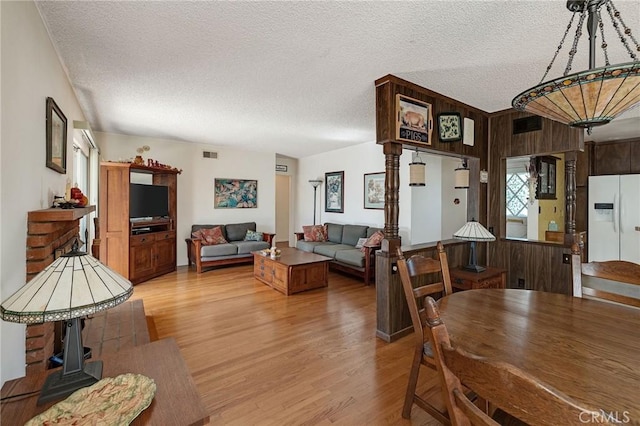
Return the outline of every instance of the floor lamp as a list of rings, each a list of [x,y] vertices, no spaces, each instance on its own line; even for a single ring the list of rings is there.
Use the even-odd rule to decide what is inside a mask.
[[[317,209],[316,205],[317,195],[317,188],[324,182],[321,180],[309,180],[309,183],[313,186],[314,190],[314,204],[313,221],[313,225],[317,224],[316,223],[316,213]]]

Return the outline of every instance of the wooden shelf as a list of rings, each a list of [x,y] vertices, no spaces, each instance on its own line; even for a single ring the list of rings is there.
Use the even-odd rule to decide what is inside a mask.
[[[28,221],[35,222],[64,221],[71,221],[79,219],[88,214],[96,210],[95,205],[85,207],[68,209],[56,208],[51,208],[33,211],[28,212]]]

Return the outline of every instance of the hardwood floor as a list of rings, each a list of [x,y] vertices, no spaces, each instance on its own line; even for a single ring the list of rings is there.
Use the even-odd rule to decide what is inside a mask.
[[[174,336],[211,416],[211,424],[240,425],[438,425],[437,421],[414,405],[411,421],[400,418],[414,343],[413,334],[389,345],[376,337],[376,298],[374,286],[365,287],[360,280],[330,272],[328,288],[312,290],[287,297],[254,279],[251,265],[220,268],[199,275],[183,266],[175,272],[135,286],[132,299],[143,298],[147,315],[152,316],[158,338]],[[423,368],[421,376],[424,390],[436,383],[436,373]]]

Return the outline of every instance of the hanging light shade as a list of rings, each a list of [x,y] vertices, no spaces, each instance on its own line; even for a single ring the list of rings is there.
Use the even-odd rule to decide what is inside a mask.
[[[463,160],[461,167],[454,169],[455,187],[457,189],[469,189],[469,169],[467,168],[467,164],[466,160]]]
[[[569,0],[567,6],[573,15],[555,54],[539,84],[521,93],[513,99],[512,106],[517,110],[529,112],[575,127],[587,128],[589,132],[592,127],[607,124],[619,114],[639,104],[640,100],[640,62],[629,43],[628,38],[635,44],[635,50],[640,52],[640,46],[622,19],[618,11],[610,0]],[[632,62],[610,65],[607,52],[607,45],[600,10],[605,5],[619,39],[631,57]],[[579,12],[579,17],[572,49],[569,53],[569,59],[562,77],[543,82],[552,66],[573,24],[575,17]],[[582,26],[588,15],[589,50],[589,70],[569,74],[582,30]],[[595,53],[596,33],[599,28],[602,40],[601,46],[604,53],[605,65],[597,68],[595,64]]]
[[[413,162],[409,163],[409,169],[410,173],[409,180],[409,186],[426,186],[426,165],[421,159],[416,148],[416,156]]]

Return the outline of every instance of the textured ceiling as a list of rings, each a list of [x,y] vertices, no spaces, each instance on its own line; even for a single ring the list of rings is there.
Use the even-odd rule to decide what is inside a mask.
[[[565,1],[468,1],[377,2],[212,2],[182,2],[40,1],[36,2],[93,130],[270,151],[297,158],[346,146],[375,140],[375,115],[374,80],[390,73],[489,112],[510,108],[511,98],[539,81],[572,15],[565,9]],[[614,1],[630,29],[640,33],[640,1]],[[623,126],[638,136],[640,117],[637,113],[629,120],[618,119],[608,126],[606,138],[620,137]],[[608,38],[611,62],[626,62],[630,60],[610,31]],[[576,56],[574,70],[587,68],[586,33]],[[562,74],[569,49],[565,47],[549,77]],[[593,137],[600,138],[597,128]]]

